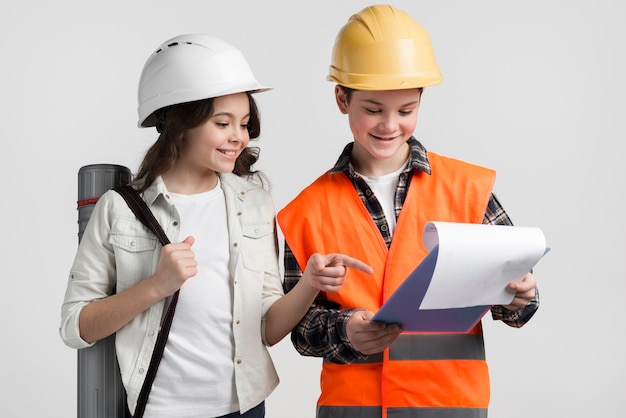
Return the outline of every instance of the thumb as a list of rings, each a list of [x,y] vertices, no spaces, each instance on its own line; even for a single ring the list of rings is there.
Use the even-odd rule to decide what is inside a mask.
[[[189,236],[182,242],[188,244],[189,246],[193,246],[194,242],[195,242],[195,238],[193,236]]]
[[[374,315],[374,313],[370,311],[366,310],[361,310],[363,311],[359,311],[359,313],[362,319],[365,320],[371,320],[371,319]]]

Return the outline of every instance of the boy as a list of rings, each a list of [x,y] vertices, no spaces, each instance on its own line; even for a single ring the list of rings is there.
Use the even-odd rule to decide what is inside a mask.
[[[427,253],[420,239],[424,224],[432,220],[443,221],[511,225],[511,221],[492,192],[495,176],[492,170],[428,152],[413,136],[423,88],[439,84],[442,80],[427,32],[405,12],[386,5],[377,5],[366,8],[349,19],[336,38],[328,79],[336,83],[335,96],[339,110],[347,115],[354,142],[347,145],[333,168],[314,181],[277,215],[285,238],[285,290],[289,292],[298,281],[307,259],[313,253],[342,252],[364,261],[374,268],[374,276],[351,270],[342,288],[336,293],[321,293],[292,334],[292,343],[302,355],[324,357],[316,417],[404,417],[486,417],[490,391],[481,324],[465,334],[402,332],[401,327],[370,321],[373,315]],[[534,277],[529,272],[522,281],[508,284],[517,293],[510,306],[492,306],[492,317],[516,328],[524,325],[535,313],[539,304]]]

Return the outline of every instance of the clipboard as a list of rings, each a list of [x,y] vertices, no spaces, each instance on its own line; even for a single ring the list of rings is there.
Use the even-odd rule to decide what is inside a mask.
[[[405,331],[428,332],[469,332],[494,305],[511,303],[515,293],[505,287],[508,281],[519,279],[527,272],[550,250],[545,244],[545,238],[538,228],[440,222],[428,222],[424,229],[424,241],[429,253],[388,299],[371,320],[402,325]],[[464,273],[459,271],[457,264],[465,266],[470,272],[479,271],[478,275],[486,280],[476,283],[476,288],[485,290],[485,296],[474,299],[483,303],[464,303],[464,299],[474,285],[472,281],[457,285],[455,281]],[[432,284],[440,298],[429,299],[427,294]],[[483,274],[480,269],[489,264],[488,274]],[[499,282],[495,284],[490,276],[499,276]],[[432,282],[441,279],[444,284]],[[473,293],[483,294],[481,290]]]
[[[401,324],[405,331],[432,332],[466,332],[472,329],[490,309],[490,305],[442,309],[420,309],[421,303],[432,279],[437,260],[438,250],[438,244],[395,291],[375,315],[372,320],[384,322]]]

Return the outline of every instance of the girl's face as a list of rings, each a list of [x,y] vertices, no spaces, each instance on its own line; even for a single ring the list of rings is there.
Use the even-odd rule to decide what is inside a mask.
[[[350,128],[354,137],[353,163],[356,169],[366,175],[380,175],[397,170],[407,160],[409,153],[409,147],[406,141],[413,135],[416,125],[421,93],[418,89],[380,91],[353,91],[349,104],[344,90],[337,86],[335,90],[337,103],[341,112],[348,115]]]
[[[250,115],[249,99],[246,93],[239,93],[215,98],[213,102],[213,115],[202,124],[185,132],[185,146],[178,163],[188,170],[196,170],[200,174],[208,172],[218,172],[225,173],[232,172],[237,158],[249,143],[249,134],[247,128]]]

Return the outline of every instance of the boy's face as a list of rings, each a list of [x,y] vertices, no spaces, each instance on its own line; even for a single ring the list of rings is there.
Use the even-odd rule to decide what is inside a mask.
[[[359,160],[357,165],[367,167],[385,161],[392,171],[400,167],[408,157],[409,148],[406,142],[413,134],[416,127],[421,91],[417,89],[378,91],[365,91],[357,90],[353,91],[349,102],[343,89],[338,85],[335,90],[336,100],[340,111],[348,116],[350,128],[354,137],[355,142],[353,156]]]

